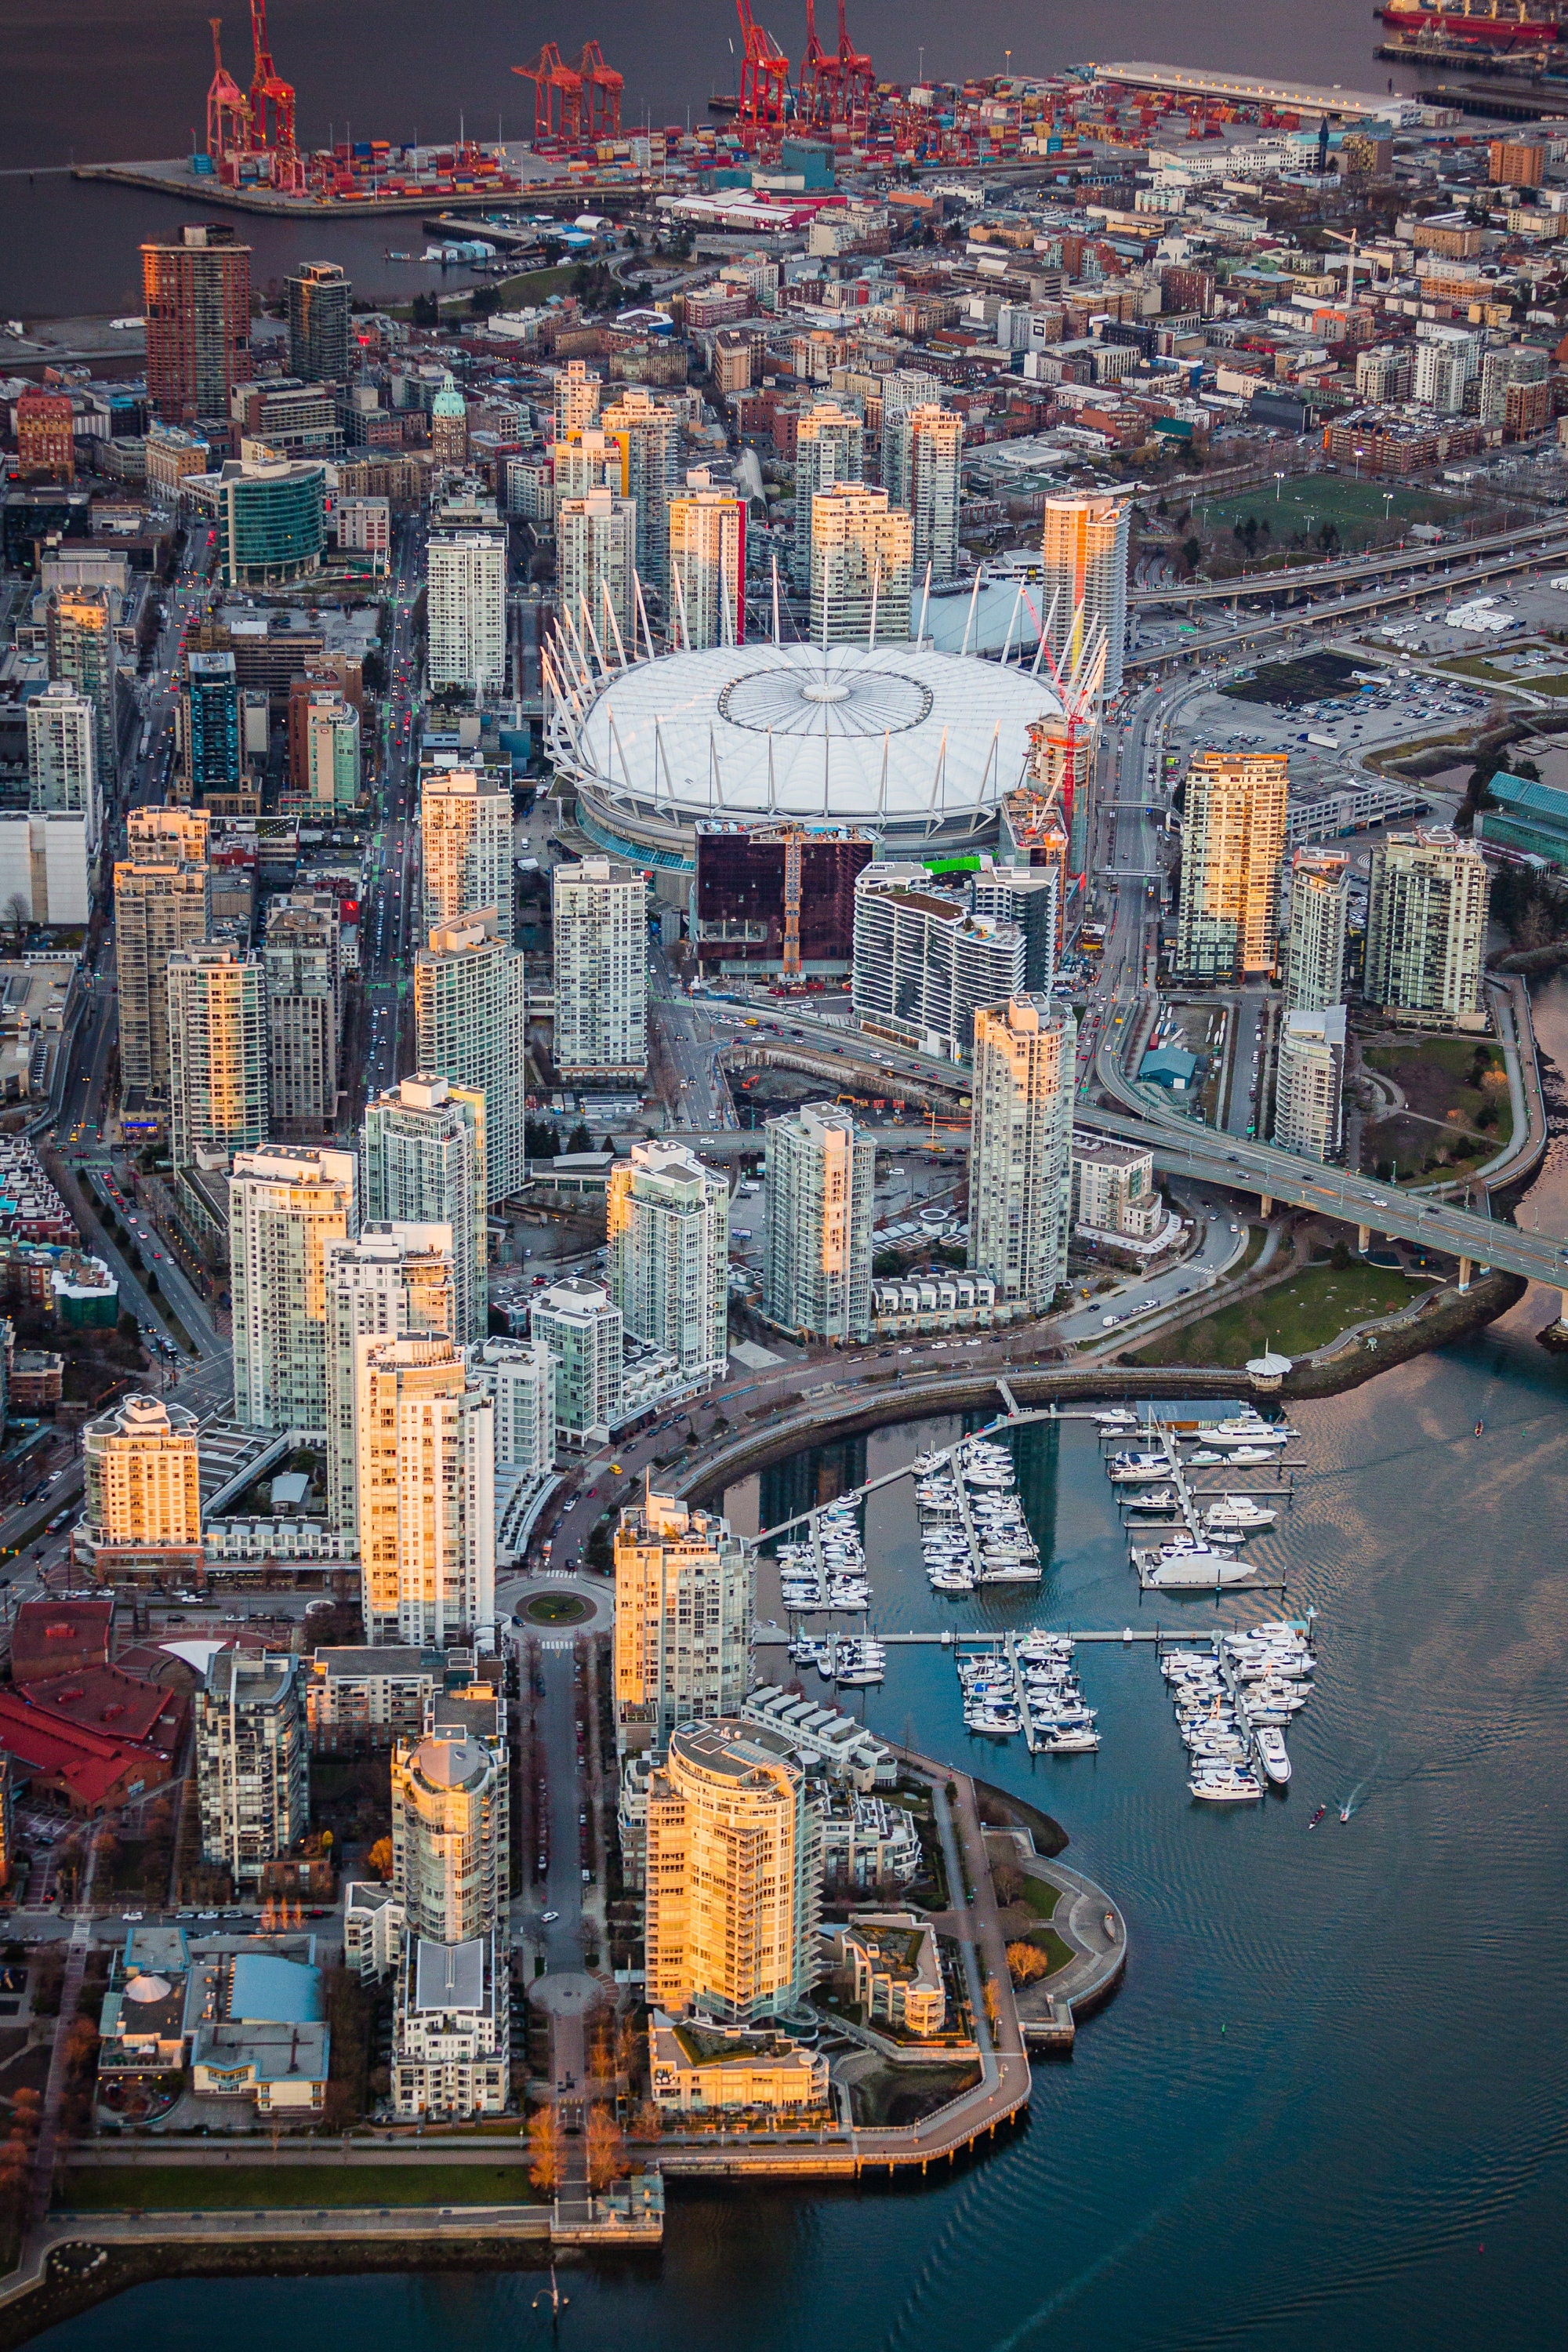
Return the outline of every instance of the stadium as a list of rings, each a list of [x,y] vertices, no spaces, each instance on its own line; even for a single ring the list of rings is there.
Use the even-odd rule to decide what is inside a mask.
[[[920,644],[813,646],[766,642],[648,658],[602,673],[561,671],[558,691],[547,695],[547,746],[556,771],[576,789],[579,827],[610,855],[689,875],[698,824],[829,824],[864,828],[887,857],[962,854],[994,840],[1000,802],[1025,776],[1031,723],[1061,711],[1053,683],[1025,669],[936,651],[928,640]]]

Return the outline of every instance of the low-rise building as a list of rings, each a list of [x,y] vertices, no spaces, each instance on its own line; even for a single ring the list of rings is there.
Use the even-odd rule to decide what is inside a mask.
[[[872,1793],[835,1790],[822,1814],[822,1846],[825,1885],[828,1887],[870,1889],[893,1882],[905,1886],[921,1874],[923,1854],[913,1813]]]
[[[940,2033],[945,2021],[945,1997],[935,1933],[929,1922],[912,1913],[862,1914],[847,1926],[823,1931],[834,1947],[834,1958],[852,1982],[852,1997],[867,2022],[924,2040]]]
[[[783,1734],[808,1765],[821,1765],[831,1780],[839,1780],[864,1791],[895,1786],[899,1769],[893,1751],[868,1731],[863,1723],[829,1706],[821,1706],[783,1686],[764,1685],[750,1692],[737,1711],[741,1720]]]
[[[826,2108],[829,2098],[829,2068],[826,2057],[782,2035],[674,2019],[658,2008],[651,2012],[648,2032],[651,2096],[662,2112],[672,2115],[745,2112],[799,2115]]]
[[[996,1318],[996,1286],[989,1276],[961,1272],[952,1274],[873,1280],[871,1286],[872,1332],[878,1336],[990,1327]]]

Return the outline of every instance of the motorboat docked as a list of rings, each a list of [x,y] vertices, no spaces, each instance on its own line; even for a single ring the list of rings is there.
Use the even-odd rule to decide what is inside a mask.
[[[1205,1591],[1242,1581],[1253,1572],[1249,1562],[1210,1546],[1194,1544],[1184,1549],[1171,1548],[1139,1567],[1142,1584],[1148,1590]]]
[[[1163,1452],[1129,1452],[1111,1456],[1108,1465],[1108,1475],[1113,1484],[1146,1484],[1170,1477],[1171,1464],[1166,1454]]]
[[[1189,1779],[1188,1787],[1193,1798],[1210,1802],[1254,1802],[1263,1796],[1263,1786],[1249,1771],[1222,1768],[1199,1768]]]
[[[1262,1726],[1254,1730],[1253,1738],[1258,1762],[1268,1780],[1279,1787],[1287,1784],[1291,1778],[1291,1767],[1282,1731],[1273,1726]]]
[[[1150,1486],[1140,1491],[1128,1494],[1123,1499],[1123,1507],[1130,1512],[1148,1514],[1171,1514],[1180,1509],[1180,1498],[1174,1487]]]

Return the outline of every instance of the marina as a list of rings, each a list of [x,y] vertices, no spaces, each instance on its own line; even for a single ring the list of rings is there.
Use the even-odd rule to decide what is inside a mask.
[[[1296,1432],[1247,1409],[1215,1422],[1182,1423],[1148,1419],[1134,1425],[1139,1444],[1127,1444],[1127,1425],[1102,1426],[1101,1438],[1111,1446],[1105,1467],[1130,1533],[1129,1558],[1143,1591],[1179,1593],[1271,1590],[1238,1549],[1247,1538],[1275,1527],[1280,1515],[1268,1496],[1289,1502],[1289,1485],[1263,1491],[1194,1485],[1192,1473],[1272,1470],[1288,1480],[1283,1456]]]
[[[1208,1654],[1171,1652],[1161,1658],[1161,1670],[1172,1695],[1182,1738],[1190,1757],[1189,1793],[1201,1802],[1257,1802],[1269,1785],[1282,1791],[1291,1779],[1291,1767],[1283,1732],[1308,1702],[1315,1664],[1309,1625],[1275,1622],[1215,1637]]]

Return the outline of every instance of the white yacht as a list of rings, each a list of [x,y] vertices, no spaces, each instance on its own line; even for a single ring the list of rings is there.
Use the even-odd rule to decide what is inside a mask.
[[[1196,1546],[1167,1552],[1142,1570],[1142,1580],[1147,1590],[1201,1591],[1237,1583],[1252,1575],[1251,1564],[1235,1555],[1208,1546]]]
[[[1198,1768],[1188,1780],[1189,1790],[1195,1799],[1212,1802],[1252,1802],[1262,1799],[1262,1784],[1249,1772],[1222,1766]]]
[[[1113,1485],[1151,1484],[1169,1476],[1171,1465],[1164,1453],[1131,1452],[1112,1456],[1108,1465],[1108,1475]]]
[[[1291,1767],[1282,1731],[1276,1727],[1265,1726],[1256,1729],[1253,1736],[1258,1761],[1268,1780],[1276,1786],[1284,1786],[1291,1778]]]

